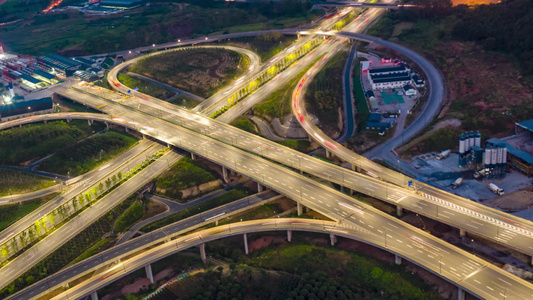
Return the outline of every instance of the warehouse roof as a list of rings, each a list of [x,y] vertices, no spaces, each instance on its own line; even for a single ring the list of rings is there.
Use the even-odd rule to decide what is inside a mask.
[[[512,154],[512,155],[517,157],[529,164],[533,164],[533,156],[521,150],[518,150],[508,143],[502,140],[496,138],[492,138],[487,140],[487,143],[495,145],[499,145],[502,144],[506,146],[507,148],[508,153]]]
[[[40,57],[43,61],[44,63],[61,70],[67,70],[67,69],[79,67],[81,63],[69,58],[59,55],[60,54],[50,53],[52,54],[47,54]]]
[[[516,125],[519,125],[521,127],[530,131],[533,131],[533,119],[529,119],[531,120],[528,120],[521,122]]]
[[[370,73],[372,74],[376,73],[391,72],[395,72],[406,71],[406,65],[402,63],[392,67],[374,68],[369,70]]]
[[[47,98],[36,99],[27,101],[13,102],[7,105],[0,105],[0,117],[7,117],[15,115],[38,111],[44,110],[52,108],[52,97],[45,97]]]
[[[412,79],[408,76],[390,76],[388,77],[376,79],[372,78],[372,82],[375,83],[383,83],[392,82],[405,81],[409,81]]]
[[[22,73],[19,77],[20,78],[24,80],[28,81],[34,84],[38,84],[42,82],[42,81],[35,78],[29,75],[25,74]]]
[[[32,72],[43,77],[47,79],[51,79],[49,80],[56,78],[55,76],[47,72],[43,71],[39,69],[37,69]]]

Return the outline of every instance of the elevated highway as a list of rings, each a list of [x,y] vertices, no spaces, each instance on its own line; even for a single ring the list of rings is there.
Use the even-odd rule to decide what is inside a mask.
[[[480,264],[477,257],[460,250],[460,254],[470,259],[459,263],[451,257],[441,257],[431,245],[418,240],[419,229],[412,232],[402,233],[411,237],[407,245],[417,250],[409,250],[395,238],[397,233],[388,232],[381,236],[356,225],[352,226],[330,221],[299,219],[282,219],[276,218],[235,223],[202,230],[185,236],[177,236],[177,231],[167,235],[163,233],[146,235],[128,242],[118,249],[113,248],[59,272],[46,280],[38,283],[9,299],[29,299],[21,297],[38,295],[40,287],[43,291],[49,290],[46,281],[53,287],[67,286],[73,279],[80,278],[82,274],[88,274],[97,269],[106,268],[103,272],[96,274],[51,299],[76,299],[93,294],[99,289],[124,276],[140,268],[145,267],[160,259],[186,249],[197,246],[203,247],[205,243],[222,238],[256,232],[275,231],[299,231],[325,233],[330,235],[334,244],[336,235],[360,241],[394,253],[438,275],[443,276],[453,283],[460,286],[465,290],[483,299],[528,299],[533,291],[532,285],[525,286],[520,278],[506,276],[506,272],[489,264]],[[457,272],[463,275],[456,276]],[[141,238],[145,240],[143,245]]]

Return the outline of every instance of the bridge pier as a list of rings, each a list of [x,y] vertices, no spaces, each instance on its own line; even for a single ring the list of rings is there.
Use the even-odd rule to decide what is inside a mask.
[[[465,237],[466,235],[466,231],[463,229],[459,229],[460,231],[459,232],[461,237]]]
[[[400,256],[396,255],[395,256],[395,264],[400,265],[401,265],[401,261],[402,261]]]
[[[303,210],[304,206],[298,202],[297,203],[297,215],[299,216],[303,214]]]
[[[97,291],[95,291],[91,293],[91,300],[98,300],[98,296]]]
[[[244,240],[244,244],[245,254],[248,255],[249,253],[247,238],[247,234],[245,232],[243,235]]]
[[[93,121],[89,119],[86,121],[88,121],[88,125],[91,126],[93,123]]]
[[[326,158],[330,159],[332,155],[332,153],[328,150],[326,148]]]
[[[70,123],[71,119],[67,119],[67,123]]]
[[[292,238],[292,230],[287,230],[287,241],[290,242],[291,242]]]
[[[107,122],[105,122],[106,128],[109,129],[109,123]]]
[[[465,300],[465,291],[460,287],[458,287],[458,298],[456,299],[461,300]]]
[[[222,166],[223,178],[225,183],[228,183],[228,175],[227,170],[225,166]]]
[[[150,281],[151,285],[152,284],[154,283],[153,272],[152,274],[151,264],[149,264],[145,266],[145,269],[147,277]]]
[[[402,217],[404,213],[403,208],[401,206],[397,205],[397,215],[400,217]]]
[[[44,124],[47,124],[47,120],[44,120]]]
[[[125,127],[125,132],[128,133],[129,132],[129,128],[125,126],[124,129]]]
[[[203,263],[205,264],[206,262],[206,256],[205,247],[205,243],[201,243],[203,244],[200,244],[199,249],[200,247],[200,255]]]
[[[262,192],[263,191],[263,187],[258,181],[257,186],[257,188],[258,192]]]
[[[330,242],[331,246],[334,246],[337,240],[336,236],[334,234],[330,234]]]
[[[197,159],[195,154],[192,152],[191,153],[191,158],[192,160],[196,160]]]

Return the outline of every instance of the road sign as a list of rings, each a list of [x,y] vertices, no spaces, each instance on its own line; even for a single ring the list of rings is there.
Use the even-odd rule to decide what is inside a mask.
[[[413,185],[413,181],[411,180],[408,181],[408,186],[412,186]]]

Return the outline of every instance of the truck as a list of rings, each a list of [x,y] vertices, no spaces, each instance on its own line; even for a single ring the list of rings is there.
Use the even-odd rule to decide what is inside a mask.
[[[447,150],[445,150],[438,154],[437,154],[436,158],[439,160],[441,160],[449,156],[451,152],[451,150],[449,149]]]
[[[488,186],[491,191],[496,194],[501,196],[504,195],[504,190],[500,188],[495,184],[493,183],[489,183]]]
[[[456,189],[457,188],[463,184],[463,178],[461,177],[457,178],[452,184],[452,189]]]
[[[487,169],[484,169],[474,172],[473,176],[474,178],[479,180],[480,179],[481,179],[489,174],[489,170]]]

